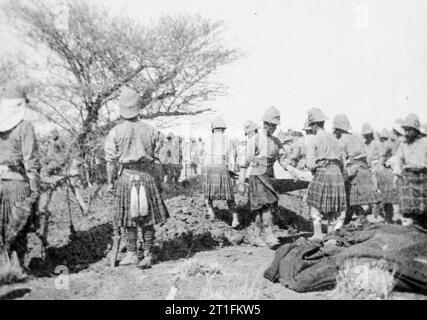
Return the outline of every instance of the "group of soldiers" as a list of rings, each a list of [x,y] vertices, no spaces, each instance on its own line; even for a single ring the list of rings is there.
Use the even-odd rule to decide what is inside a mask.
[[[323,239],[322,220],[328,219],[329,232],[337,231],[350,221],[355,212],[374,212],[384,211],[386,220],[391,223],[394,216],[401,215],[406,224],[415,223],[426,228],[427,198],[427,127],[421,125],[417,115],[410,115],[404,120],[398,120],[390,131],[383,130],[378,136],[369,124],[364,125],[361,134],[352,133],[350,122],[344,114],[338,115],[333,119],[333,133],[325,130],[326,116],[319,108],[310,109],[304,129],[305,135],[300,134],[296,141],[274,135],[281,122],[280,112],[273,107],[266,110],[259,126],[255,121],[247,121],[244,125],[245,143],[240,145],[238,153],[236,145],[226,134],[227,125],[220,116],[211,123],[211,133],[198,152],[202,166],[203,191],[209,216],[215,219],[214,200],[226,201],[232,218],[232,228],[239,228],[240,223],[236,208],[235,191],[247,192],[249,209],[254,213],[256,223],[257,245],[275,247],[279,242],[273,231],[273,219],[278,210],[278,195],[272,184],[277,163],[295,179],[305,179],[308,172],[311,177],[305,200],[310,209],[314,229],[313,242]],[[119,265],[137,265],[140,269],[151,268],[153,261],[152,251],[155,237],[154,226],[168,220],[169,213],[161,194],[163,178],[166,174],[170,183],[178,182],[182,171],[182,140],[170,133],[162,143],[157,129],[140,119],[140,94],[125,86],[120,94],[119,103],[121,122],[111,130],[105,140],[105,154],[108,189],[114,200],[113,224],[115,236],[126,236],[126,254]],[[32,124],[24,119],[24,112],[29,102],[25,93],[19,86],[11,85],[4,90],[0,111],[0,220],[0,248],[9,253],[16,250],[21,262],[25,251],[26,235],[37,217],[36,207],[40,194],[40,163],[37,139]],[[237,153],[240,154],[240,173],[235,173]],[[138,238],[143,238],[142,255],[138,248]]]

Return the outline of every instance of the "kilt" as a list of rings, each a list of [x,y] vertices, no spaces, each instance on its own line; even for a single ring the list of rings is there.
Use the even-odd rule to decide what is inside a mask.
[[[374,182],[372,178],[372,174],[367,167],[357,166],[356,174],[348,179],[346,183],[348,198],[348,204],[350,207],[355,206],[359,206],[380,203],[380,196],[377,190]]]
[[[400,209],[403,214],[427,214],[427,170],[422,172],[420,171],[407,171],[406,169],[403,173],[402,178],[399,184],[399,199]]]
[[[318,168],[308,188],[307,201],[308,206],[315,208],[322,213],[330,213],[341,212],[347,210],[346,191],[343,175],[337,164],[330,164],[326,166]]]
[[[203,179],[203,188],[204,198],[207,200],[219,200],[234,201],[234,193],[232,180],[229,172],[226,167],[218,166],[205,166],[202,171]]]
[[[383,204],[398,204],[398,197],[397,190],[393,184],[393,173],[392,169],[388,168],[381,168],[375,171],[375,173],[379,189],[380,189],[381,193],[380,197]]]
[[[268,175],[264,174],[265,175],[249,175],[249,186],[248,190],[249,206],[251,211],[255,211],[278,205],[279,198],[274,188]]]
[[[132,227],[143,226],[141,227],[152,226],[164,222],[169,218],[169,212],[163,200],[155,179],[152,174],[145,172],[131,170],[125,169],[117,182],[115,199],[116,203],[116,209],[114,215],[114,221],[118,227]],[[148,206],[148,215],[144,217],[139,217],[138,221],[131,217],[131,191],[134,184],[138,191],[142,185],[144,186],[147,194]],[[140,177],[138,182],[132,182],[130,178],[133,175]]]
[[[0,247],[4,245],[9,246],[18,234],[27,224],[31,215],[34,211],[33,208],[25,206],[25,201],[31,195],[29,183],[25,181],[5,180],[0,180]]]

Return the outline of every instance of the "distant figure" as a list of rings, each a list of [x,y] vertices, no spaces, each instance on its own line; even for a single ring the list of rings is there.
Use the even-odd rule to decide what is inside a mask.
[[[139,96],[134,90],[125,87],[120,96],[119,104],[121,117],[124,121],[112,129],[107,138],[105,144],[109,190],[114,191],[114,172],[118,168],[118,179],[115,189],[115,197],[118,210],[114,212],[113,223],[115,230],[125,228],[127,239],[127,256],[121,261],[120,265],[131,265],[136,264],[143,269],[150,268],[152,264],[152,251],[155,233],[154,226],[168,219],[169,214],[159,190],[158,180],[156,180],[154,164],[156,147],[158,140],[155,128],[148,124],[138,120],[140,107]],[[137,254],[137,228],[141,228],[144,245],[144,259],[138,263],[139,258]]]
[[[24,115],[29,102],[24,90],[17,85],[9,84],[6,88],[0,104],[0,218],[0,253],[11,256],[12,252],[16,252],[21,266],[24,266],[24,258],[27,247],[27,234],[36,223],[37,217],[37,207],[40,194],[40,171],[41,167],[39,158],[38,145],[33,125],[29,122],[24,120]]]

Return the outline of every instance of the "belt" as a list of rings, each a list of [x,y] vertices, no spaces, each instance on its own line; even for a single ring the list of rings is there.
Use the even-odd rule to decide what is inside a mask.
[[[136,163],[125,163],[121,164],[122,168],[125,169],[136,171],[144,171],[148,169],[152,169],[153,165],[153,162],[138,162]]]
[[[319,167],[325,167],[335,165],[339,167],[341,166],[341,162],[339,160],[335,159],[331,160],[327,159],[321,159],[323,160],[319,160],[315,163],[317,163]]]
[[[427,174],[427,168],[406,168],[402,171],[405,173],[409,173],[422,174]]]

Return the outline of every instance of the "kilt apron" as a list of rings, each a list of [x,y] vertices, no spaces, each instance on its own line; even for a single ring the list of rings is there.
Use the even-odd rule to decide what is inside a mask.
[[[122,174],[118,179],[116,191],[116,202],[117,208],[114,217],[118,227],[123,227],[152,226],[166,221],[169,217],[168,210],[162,198],[158,187],[156,184],[156,180],[151,173],[132,170],[124,169]],[[135,215],[135,204],[140,210],[136,209],[139,213]],[[144,205],[147,210],[141,210]]]

